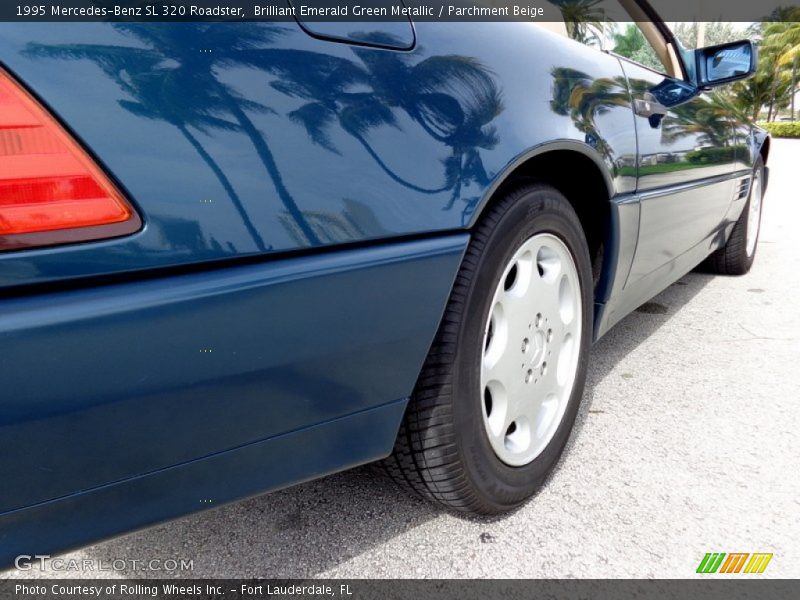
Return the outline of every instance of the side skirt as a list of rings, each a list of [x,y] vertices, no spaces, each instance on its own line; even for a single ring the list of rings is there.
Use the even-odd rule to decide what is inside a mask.
[[[351,415],[140,476],[0,515],[0,566],[11,566],[18,555],[49,554],[144,527],[243,498],[286,487],[385,457],[390,453],[407,401],[403,399]]]

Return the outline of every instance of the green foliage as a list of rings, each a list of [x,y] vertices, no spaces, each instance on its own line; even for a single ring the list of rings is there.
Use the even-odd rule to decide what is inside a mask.
[[[788,8],[770,18],[776,20],[755,24],[751,29],[751,34],[760,36],[762,40],[759,46],[759,66],[755,78],[745,83],[749,85],[739,103],[749,103],[753,115],[757,117],[763,107],[767,107],[767,117],[770,121],[780,110],[792,105],[792,99],[800,81],[800,12],[800,8]]]
[[[652,47],[647,41],[642,32],[636,24],[628,24],[624,32],[614,34],[614,52],[619,55],[630,59],[643,65],[662,72],[664,68]]]
[[[763,46],[767,51],[772,52],[778,55],[778,62],[779,66],[793,66],[800,57],[800,23],[794,22],[782,22],[768,23],[764,29],[764,42]],[[800,9],[794,9],[798,11],[794,18],[800,17]]]
[[[770,123],[759,123],[759,125],[769,131],[773,136],[781,138],[800,138],[800,122],[774,122]]]
[[[710,22],[705,24],[703,46],[713,46],[735,41],[742,39],[745,35],[735,28],[731,22]],[[684,22],[676,24],[673,32],[684,47],[688,49],[695,49],[699,47],[698,41],[700,28],[698,23],[694,22]]]

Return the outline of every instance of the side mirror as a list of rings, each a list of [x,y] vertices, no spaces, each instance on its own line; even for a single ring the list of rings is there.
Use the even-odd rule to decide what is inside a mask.
[[[701,88],[708,88],[725,84],[735,81],[748,78],[755,73],[757,66],[757,54],[756,47],[748,40],[698,49],[695,53],[697,68],[697,85]]]

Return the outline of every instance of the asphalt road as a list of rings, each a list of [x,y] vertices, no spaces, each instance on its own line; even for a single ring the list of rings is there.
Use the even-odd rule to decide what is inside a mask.
[[[692,577],[705,552],[771,552],[775,554],[763,577],[800,577],[800,273],[800,206],[799,185],[800,141],[775,140],[770,164],[773,169],[756,264],[750,276],[735,278],[690,274],[618,325],[593,349],[585,398],[566,455],[546,487],[519,511],[497,520],[462,518],[404,494],[393,484],[360,469],[210,511],[72,553],[67,558],[122,559],[193,558],[195,577]],[[92,573],[31,571],[0,576],[87,576]],[[105,576],[149,577],[155,573],[125,571]]]

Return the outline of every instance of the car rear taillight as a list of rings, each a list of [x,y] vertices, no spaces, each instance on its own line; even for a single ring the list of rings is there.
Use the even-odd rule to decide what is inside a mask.
[[[0,251],[116,237],[136,232],[141,226],[140,218],[109,178],[76,141],[45,108],[5,71],[0,70]]]

